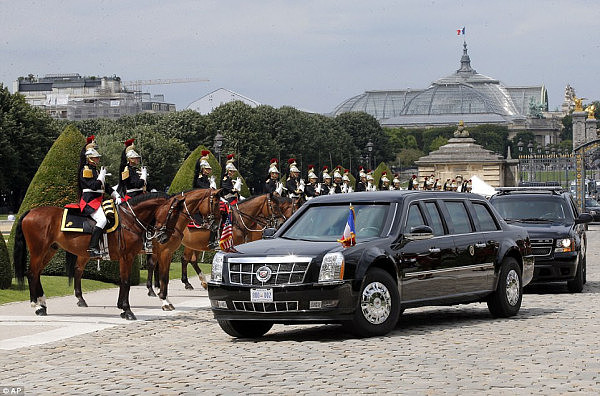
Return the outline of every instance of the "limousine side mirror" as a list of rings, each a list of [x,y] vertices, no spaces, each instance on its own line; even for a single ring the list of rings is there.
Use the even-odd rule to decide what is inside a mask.
[[[263,231],[263,236],[262,234],[263,239],[268,239],[273,238],[273,236],[276,232],[277,231],[276,228],[265,228]]]
[[[577,219],[575,219],[575,224],[579,224],[592,222],[593,220],[593,216],[588,213],[581,213]]]
[[[433,232],[432,228],[426,225],[418,225],[420,226],[411,227],[410,232],[410,233],[405,234],[406,238],[410,240],[419,240],[428,239],[433,237]]]

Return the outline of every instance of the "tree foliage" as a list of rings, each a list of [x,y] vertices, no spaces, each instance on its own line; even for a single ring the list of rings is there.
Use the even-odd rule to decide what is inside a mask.
[[[51,145],[59,134],[56,124],[42,111],[27,104],[21,94],[11,94],[7,88],[0,83],[0,206],[7,206],[12,212],[16,212],[30,182]]]

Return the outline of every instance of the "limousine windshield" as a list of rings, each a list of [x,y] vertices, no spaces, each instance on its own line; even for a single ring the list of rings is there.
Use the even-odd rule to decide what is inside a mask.
[[[281,236],[288,239],[330,242],[340,239],[344,231],[349,215],[349,204],[341,205],[322,205],[309,207],[295,223],[289,228]],[[386,222],[386,215],[389,209],[389,203],[383,204],[357,204],[353,205],[355,213],[355,226],[357,242],[382,236],[384,226]]]

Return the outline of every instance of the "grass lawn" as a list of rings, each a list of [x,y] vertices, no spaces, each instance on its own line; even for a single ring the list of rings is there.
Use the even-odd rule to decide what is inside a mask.
[[[50,297],[70,295],[74,295],[73,286],[68,284],[68,278],[61,276],[42,276],[41,280],[46,297]],[[29,301],[29,288],[26,280],[22,290],[19,289],[15,279],[13,279],[13,283],[10,289],[0,290],[0,304],[18,301]],[[96,290],[118,287],[118,285],[83,278],[82,283],[82,290],[84,294]],[[180,281],[181,275],[181,266],[180,262],[173,262],[170,267],[170,281]],[[211,264],[207,263],[199,264],[204,274],[209,275],[211,270]],[[141,270],[140,277],[140,285],[145,285],[147,278],[147,270]],[[192,267],[188,265],[188,278],[192,279],[197,277],[195,272]]]

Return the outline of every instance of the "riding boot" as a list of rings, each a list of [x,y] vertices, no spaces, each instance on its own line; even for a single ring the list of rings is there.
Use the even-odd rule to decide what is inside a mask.
[[[103,229],[99,227],[94,227],[94,228],[91,235],[90,244],[88,250],[88,251],[90,255],[90,259],[94,259],[102,257],[102,253],[99,247],[99,240],[103,233]]]
[[[218,247],[218,243],[216,240],[216,232],[211,226],[209,238],[208,248],[212,250],[216,249]]]

